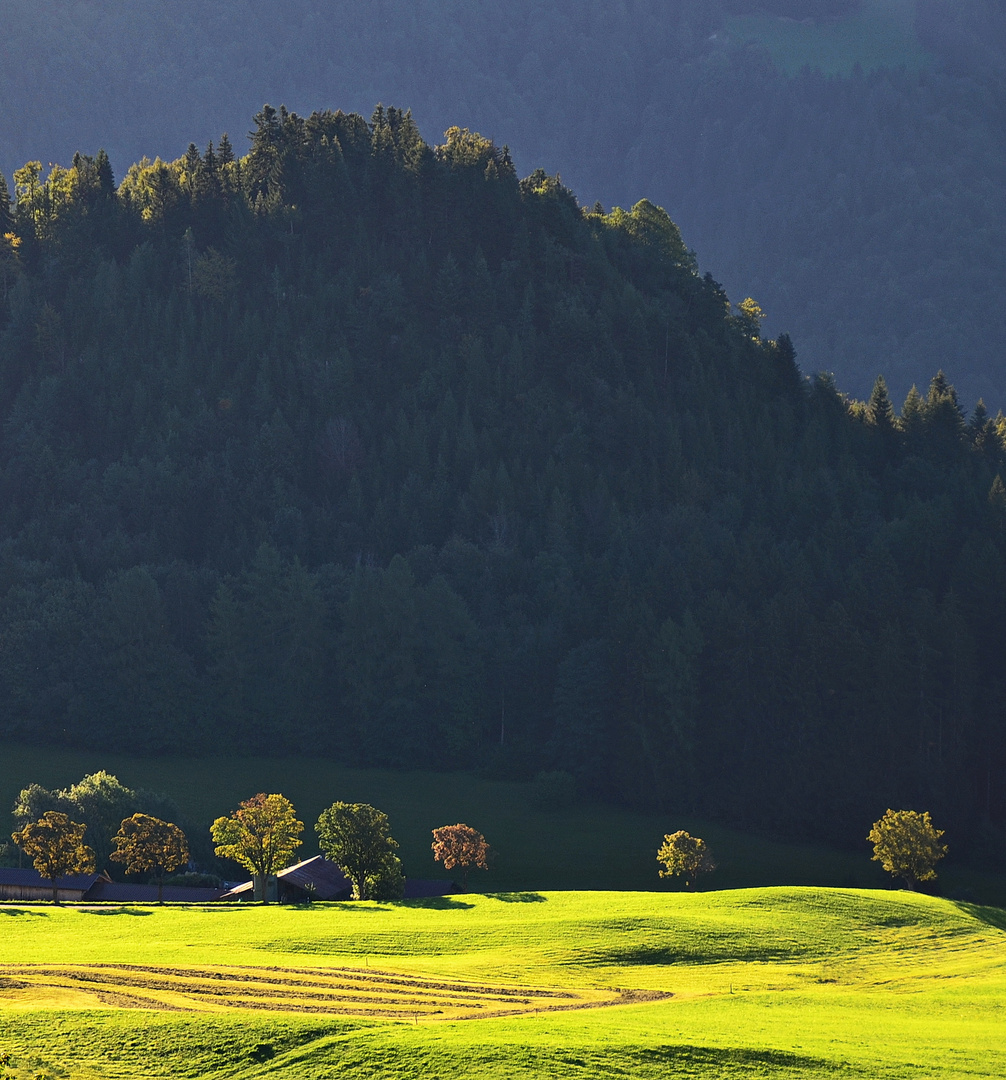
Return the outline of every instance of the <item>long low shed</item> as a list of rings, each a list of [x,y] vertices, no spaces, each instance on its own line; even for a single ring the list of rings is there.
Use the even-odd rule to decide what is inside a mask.
[[[156,884],[151,885],[115,882],[105,873],[98,874],[65,876],[56,879],[57,898],[60,903],[93,902],[143,903],[158,901],[158,888]],[[0,867],[0,901],[19,901],[23,902],[52,901],[54,883],[33,869]],[[167,902],[207,903],[218,900],[226,890],[213,888],[197,888],[165,885],[163,889],[163,900]]]

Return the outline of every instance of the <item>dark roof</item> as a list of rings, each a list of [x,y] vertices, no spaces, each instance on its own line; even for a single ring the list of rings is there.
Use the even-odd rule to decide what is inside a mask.
[[[9,885],[27,887],[36,886],[52,889],[52,883],[49,878],[44,878],[38,871],[32,868],[22,868],[0,867],[0,886]],[[89,875],[69,875],[57,878],[56,883],[57,888],[67,890],[79,890],[84,893],[96,882],[100,880],[103,875],[91,874]]]
[[[285,885],[298,888],[307,892],[312,891],[317,899],[328,900],[337,898],[351,888],[350,882],[339,866],[319,855],[281,870],[274,876]],[[251,892],[253,888],[253,881],[248,881],[234,887],[224,895],[229,898]]]
[[[100,901],[124,903],[145,903],[159,901],[157,884],[120,883],[99,879],[86,893],[83,899],[90,901]],[[215,888],[193,887],[170,885],[164,885],[161,899],[166,902],[206,903],[215,901],[221,897],[226,890]]]
[[[287,885],[292,885],[308,891],[312,887],[317,898],[323,900],[331,899],[351,888],[351,883],[340,867],[323,856],[319,855],[286,868],[277,874],[277,879],[281,880]]]

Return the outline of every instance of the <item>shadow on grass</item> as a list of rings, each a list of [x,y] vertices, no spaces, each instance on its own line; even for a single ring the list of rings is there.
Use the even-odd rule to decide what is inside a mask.
[[[22,908],[13,908],[11,909],[1,909],[3,914],[10,916],[20,916],[24,915],[33,916],[48,917],[48,911],[39,911]]]
[[[677,1045],[657,1048],[639,1050],[632,1054],[632,1060],[640,1064],[672,1066],[690,1065],[704,1067],[710,1065],[719,1066],[719,1076],[750,1075],[757,1069],[757,1075],[762,1076],[798,1070],[804,1075],[804,1070],[813,1070],[812,1075],[818,1076],[823,1072],[841,1071],[843,1075],[849,1075],[844,1069],[825,1059],[774,1049],[720,1048],[698,1046]]]
[[[955,907],[964,913],[985,924],[1006,932],[1006,910],[999,908],[980,905],[962,901],[953,901]]]
[[[153,912],[149,910],[143,910],[131,908],[102,909],[86,907],[76,909],[82,913],[105,916],[125,915],[138,917],[151,915]]]
[[[494,893],[486,894],[488,898],[497,900],[506,903],[540,903],[547,902],[547,898],[539,893],[526,891],[514,892]]]
[[[589,967],[604,966],[657,966],[686,965],[695,966],[721,963],[726,961],[748,963],[777,963],[790,961],[802,954],[800,950],[759,949],[743,942],[708,943],[704,951],[698,950],[691,951],[658,945],[643,944],[584,951],[577,953],[573,962],[577,965]]]
[[[406,899],[405,904],[410,908],[418,908],[439,910],[462,909],[469,909],[475,906],[472,903],[449,896],[436,896],[432,897]]]

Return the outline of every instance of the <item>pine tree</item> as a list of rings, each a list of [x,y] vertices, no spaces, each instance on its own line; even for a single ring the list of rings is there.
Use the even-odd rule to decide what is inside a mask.
[[[878,375],[871,393],[868,403],[868,422],[876,427],[891,430],[895,427],[895,417],[893,407],[889,398],[886,383],[882,375]]]
[[[800,379],[800,374],[796,358],[796,352],[789,334],[783,333],[778,336],[775,342],[775,354],[778,367],[784,379],[788,382],[799,383]]]
[[[5,176],[0,172],[0,236],[6,233],[12,232],[14,227],[14,219],[11,207],[11,203],[9,189]]]
[[[913,384],[902,407],[900,426],[907,436],[913,439],[919,438],[925,427],[926,416],[924,402],[916,386]]]
[[[115,186],[113,170],[108,155],[104,149],[99,149],[95,161],[100,193],[107,198],[115,195]]]
[[[235,156],[227,133],[225,131],[222,135],[218,144],[216,156],[219,167],[222,168],[235,161]]]

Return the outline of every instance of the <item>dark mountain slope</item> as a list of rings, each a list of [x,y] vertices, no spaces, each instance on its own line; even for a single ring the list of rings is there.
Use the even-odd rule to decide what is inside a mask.
[[[756,305],[731,308],[716,282],[701,276],[668,216],[648,202],[606,214],[581,209],[570,191],[541,171],[519,182],[506,151],[460,128],[430,148],[404,113],[294,115],[267,109],[258,115],[251,153],[237,162],[226,145],[132,168],[116,190],[101,155],[43,177],[23,172],[6,248],[0,348],[0,686],[0,730],[6,737],[145,750],[308,751],[371,764],[472,766],[522,774],[565,768],[595,795],[650,804],[699,806],[718,815],[811,834],[856,837],[886,804],[922,802],[949,818],[997,820],[1003,809],[1002,673],[1003,423],[977,414],[967,426],[942,375],[896,419],[880,387],[867,406],[847,402],[827,379],[802,380],[788,339],[762,341]]]
[[[6,4],[0,42],[0,167],[9,173],[28,157],[66,161],[77,146],[107,147],[118,172],[144,152],[175,158],[192,137],[201,146],[224,127],[243,153],[246,118],[264,99],[308,109],[323,101],[362,110],[383,99],[409,104],[426,131],[438,133],[457,122],[509,143],[519,170],[544,165],[588,200],[631,205],[644,195],[668,209],[703,263],[732,294],[755,296],[768,313],[771,333],[785,329],[799,339],[806,370],[834,370],[841,385],[863,397],[882,370],[897,401],[941,367],[971,404],[981,393],[994,409],[1006,402],[1006,330],[1002,316],[1004,221],[1002,58],[1006,53],[1006,17],[998,0],[919,0],[913,34],[910,0],[674,0],[509,1],[493,7],[462,0],[358,4],[340,0],[287,0],[281,17],[263,0],[137,0],[127,5],[91,0],[73,4]],[[800,70],[800,50],[784,69],[770,59],[773,16],[799,20],[799,34],[848,42],[848,55],[831,76]],[[899,71],[906,54],[869,47],[884,32],[884,10],[898,11],[917,63]],[[759,35],[733,17],[765,13]],[[784,37],[798,24],[775,21]]]

